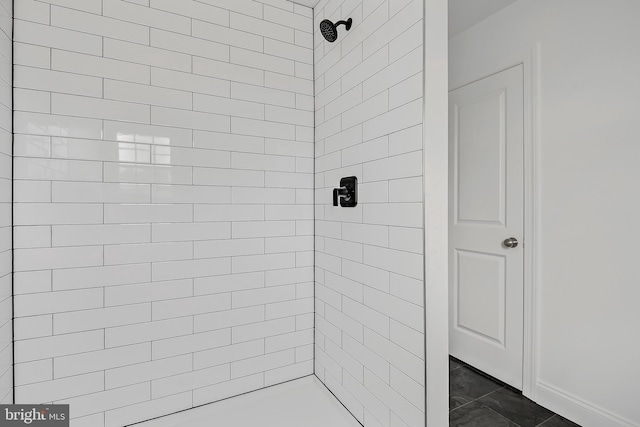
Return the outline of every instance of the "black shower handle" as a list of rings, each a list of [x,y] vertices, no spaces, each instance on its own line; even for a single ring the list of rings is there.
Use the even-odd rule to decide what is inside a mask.
[[[338,206],[339,204],[339,196],[349,197],[350,192],[348,188],[346,187],[341,187],[339,188],[334,188],[333,193],[333,206]]]

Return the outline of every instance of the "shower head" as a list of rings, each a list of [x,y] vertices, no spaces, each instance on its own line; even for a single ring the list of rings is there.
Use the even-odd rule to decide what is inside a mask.
[[[349,31],[352,25],[352,19],[350,18],[346,21],[339,21],[335,24],[331,21],[327,19],[323,20],[320,24],[320,30],[324,38],[328,41],[332,43],[336,41],[338,37],[337,27],[340,25],[345,25],[347,31]]]

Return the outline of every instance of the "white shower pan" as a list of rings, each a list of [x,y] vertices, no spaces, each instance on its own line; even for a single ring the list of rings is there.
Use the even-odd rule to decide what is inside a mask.
[[[303,378],[203,406],[135,425],[139,427],[242,427],[362,427],[357,421],[322,384],[315,376],[311,375]]]

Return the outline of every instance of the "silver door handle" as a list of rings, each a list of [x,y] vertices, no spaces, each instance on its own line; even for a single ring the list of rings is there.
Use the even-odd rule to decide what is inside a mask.
[[[512,237],[504,240],[503,245],[508,248],[516,248],[518,245],[518,241],[516,238]]]

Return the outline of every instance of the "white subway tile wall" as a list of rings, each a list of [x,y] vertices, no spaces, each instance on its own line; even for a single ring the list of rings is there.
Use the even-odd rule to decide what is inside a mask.
[[[362,424],[368,427],[423,427],[425,423],[425,391],[423,273],[423,198],[422,105],[423,11],[422,0],[321,0],[315,9],[316,174],[316,299],[316,374]],[[356,175],[359,181],[359,205],[355,208],[332,207],[332,189],[339,186],[340,177]],[[324,19],[335,21],[353,18],[353,25],[349,33],[340,25],[338,41],[328,43],[319,33],[319,22]]]
[[[0,0],[0,7],[0,404],[13,403],[13,368],[12,319],[13,315],[12,302],[12,195],[12,94],[12,26],[13,6],[11,0]],[[26,237],[36,242],[39,238],[37,231]],[[30,100],[34,98],[32,93],[25,93],[25,97]],[[39,102],[35,100],[29,102]]]
[[[313,217],[314,128],[312,10],[283,0],[254,1],[202,0],[21,0],[16,3],[15,39],[16,271],[16,394],[18,403],[54,402],[71,404],[72,426],[117,427],[178,411],[313,373]],[[0,269],[3,295],[10,290],[10,105],[2,98],[0,190]],[[10,50],[1,53],[4,82],[10,82]],[[9,18],[1,20],[5,34],[11,34]],[[2,329],[2,346],[8,345],[6,328]],[[11,362],[2,352],[2,370]]]

